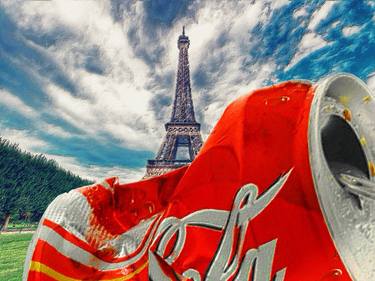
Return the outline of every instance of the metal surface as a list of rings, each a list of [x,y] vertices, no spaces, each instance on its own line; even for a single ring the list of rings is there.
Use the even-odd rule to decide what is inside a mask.
[[[363,83],[351,75],[340,74],[329,77],[316,85],[291,81],[258,90],[235,101],[228,106],[199,153],[189,167],[182,168],[162,176],[134,183],[122,184],[115,178],[108,179],[103,183],[77,189],[81,196],[64,195],[52,203],[37,232],[27,256],[28,281],[61,280],[179,280],[186,278],[191,281],[207,280],[300,281],[374,281],[375,235],[374,203],[373,196],[375,171],[373,162],[374,156],[373,114],[375,106],[371,95]],[[186,145],[186,138],[180,143]]]
[[[340,181],[348,190],[350,192],[358,196],[362,196],[369,199],[375,200],[375,182],[371,181],[361,178],[355,177],[351,175],[347,174],[341,174],[340,177]]]
[[[190,78],[188,55],[188,50],[190,43],[189,38],[185,35],[185,31],[183,28],[183,34],[179,36],[177,45],[179,50],[179,58],[176,85],[176,89],[171,118],[170,122],[165,123],[166,135],[154,160],[148,160],[145,178],[160,175],[189,163],[193,160],[198,153],[202,145],[202,139],[200,131],[200,124],[196,121],[191,93]],[[184,151],[186,155],[185,154],[182,160],[180,150]]]
[[[340,256],[353,279],[357,281],[375,280],[375,213],[374,186],[375,134],[375,120],[374,116],[375,108],[374,97],[363,82],[354,76],[347,74],[338,74],[329,77],[318,83],[311,110],[309,129],[309,140],[310,160],[313,177],[320,204],[329,230]]]

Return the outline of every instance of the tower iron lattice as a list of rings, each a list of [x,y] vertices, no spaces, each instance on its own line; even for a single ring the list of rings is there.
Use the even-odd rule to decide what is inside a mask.
[[[189,37],[185,35],[185,28],[183,27],[182,35],[179,36],[177,46],[179,50],[179,57],[176,84],[175,96],[173,106],[172,115],[170,121],[165,124],[166,135],[154,160],[147,160],[147,168],[145,178],[151,177],[163,174],[177,168],[190,163],[198,153],[203,143],[200,131],[200,124],[196,121],[191,92],[189,64],[188,57],[188,50],[190,43]]]

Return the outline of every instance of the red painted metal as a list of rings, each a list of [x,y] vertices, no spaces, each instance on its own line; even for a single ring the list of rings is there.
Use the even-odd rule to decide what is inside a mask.
[[[292,81],[261,89],[238,99],[228,106],[199,153],[191,165],[161,176],[129,184],[121,184],[115,179],[108,179],[105,183],[82,188],[78,190],[86,199],[92,211],[88,223],[84,241],[75,242],[78,238],[67,236],[77,246],[108,262],[129,260],[142,253],[138,260],[124,268],[124,276],[132,276],[130,280],[147,280],[147,274],[139,268],[149,259],[147,268],[152,275],[155,269],[171,280],[214,280],[209,269],[218,264],[217,255],[226,235],[235,235],[229,247],[229,261],[239,254],[238,264],[225,280],[235,280],[248,252],[260,254],[265,247],[271,250],[263,251],[271,257],[269,264],[258,255],[254,266],[248,269],[247,279],[258,281],[280,280],[293,281],[343,281],[352,280],[335,246],[318,200],[310,163],[310,153],[308,136],[311,107],[316,88],[307,82]],[[159,251],[158,247],[166,234],[162,225],[173,217],[178,223],[193,215],[206,210],[215,210],[228,219],[222,227],[205,227],[192,223],[184,227],[186,236],[180,252],[168,260],[178,241],[183,233],[177,232],[169,238],[165,251]],[[284,176],[286,180],[280,189],[256,216],[249,216],[248,222],[240,224],[240,214],[235,221],[234,228],[230,228],[229,216],[236,211],[235,198],[248,183],[258,187],[258,198],[244,200],[236,209],[254,208],[251,200],[265,197],[277,181]],[[144,236],[138,247],[126,256],[116,257],[116,248],[98,250],[94,247],[99,239],[114,239],[140,225],[152,217],[156,218],[144,232]],[[33,256],[32,261],[43,261],[43,249],[38,248],[38,256]],[[188,278],[186,272],[194,269],[201,279]],[[42,280],[35,277],[35,270],[30,270],[29,280]],[[246,234],[242,245],[238,234],[245,229]],[[199,223],[215,224],[213,216]],[[256,272],[265,267],[264,277],[259,278]],[[82,275],[85,281],[93,276]],[[272,241],[276,243],[274,248],[269,246]],[[283,269],[286,276],[281,277]]]
[[[288,82],[256,91],[235,101],[228,107],[209,137],[200,153],[187,170],[174,191],[170,196],[167,211],[164,216],[182,218],[200,209],[209,209],[230,210],[235,196],[240,187],[248,183],[257,184],[260,195],[282,174],[292,169],[291,174],[280,192],[270,204],[258,216],[251,220],[247,233],[243,253],[250,249],[258,247],[272,240],[277,239],[272,272],[272,276],[279,270],[286,267],[285,280],[296,281],[351,280],[336,250],[319,206],[309,165],[308,134],[309,113],[315,89],[309,84],[297,82]],[[183,272],[188,268],[195,268],[204,276],[219,244],[222,233],[193,226],[188,228],[187,239],[182,253],[172,266],[176,272]]]

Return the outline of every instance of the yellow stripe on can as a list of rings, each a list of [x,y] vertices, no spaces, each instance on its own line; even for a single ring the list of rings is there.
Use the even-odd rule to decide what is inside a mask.
[[[32,261],[30,267],[30,271],[39,272],[44,274],[58,281],[80,281],[83,279],[77,279],[69,277],[61,273],[42,263],[36,261]],[[101,281],[125,281],[130,279],[141,272],[147,267],[148,263],[148,261],[147,261],[134,271],[124,276],[111,279],[101,279]]]

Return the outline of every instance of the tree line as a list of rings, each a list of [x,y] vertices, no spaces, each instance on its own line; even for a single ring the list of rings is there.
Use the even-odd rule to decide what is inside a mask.
[[[54,160],[48,159],[42,154],[35,155],[21,150],[18,145],[0,137],[0,230],[6,230],[10,220],[33,222],[39,221],[49,203],[58,195],[74,188],[92,183],[60,167]]]

